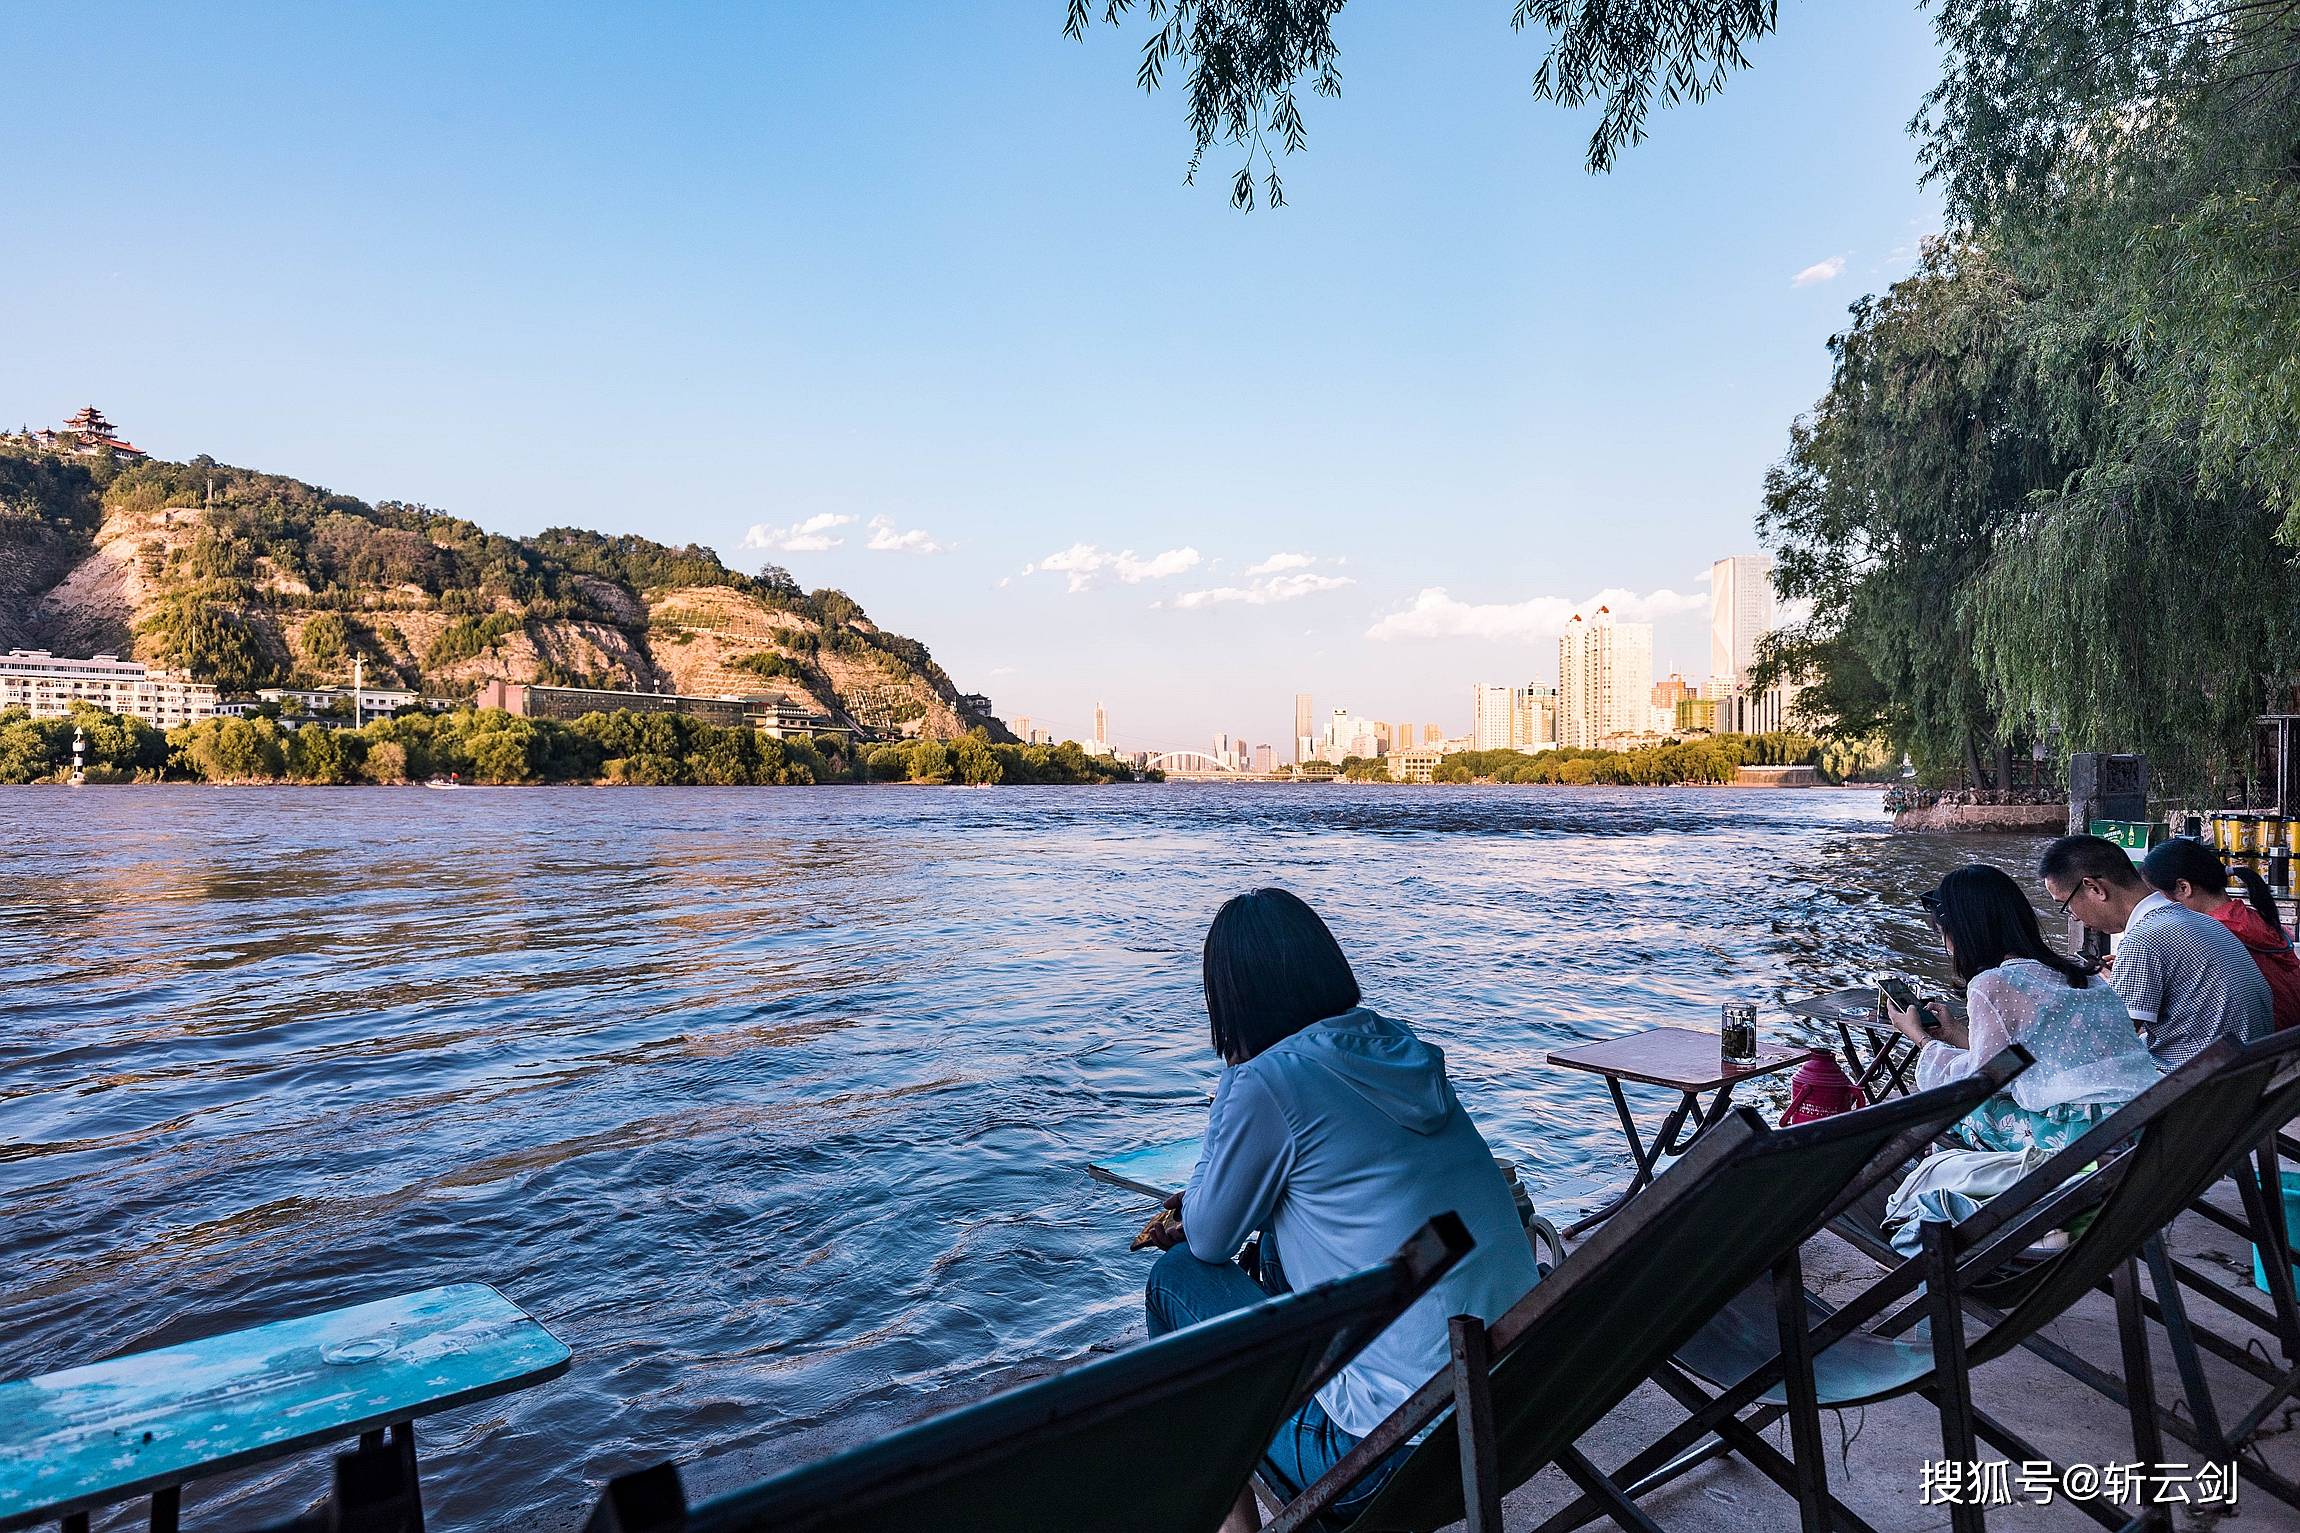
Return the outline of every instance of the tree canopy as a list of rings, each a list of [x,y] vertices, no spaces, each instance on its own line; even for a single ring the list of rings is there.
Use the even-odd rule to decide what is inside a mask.
[[[1082,40],[1098,13],[1105,24],[1119,27],[1138,10],[1148,27],[1135,78],[1145,92],[1159,89],[1171,69],[1184,75],[1185,115],[1194,141],[1187,172],[1193,182],[1209,148],[1227,142],[1245,156],[1231,177],[1231,202],[1244,211],[1255,206],[1258,190],[1275,207],[1285,201],[1276,159],[1308,145],[1299,91],[1335,98],[1342,90],[1334,28],[1346,0],[1068,0],[1064,35]],[[1778,0],[1516,0],[1509,22],[1513,30],[1541,29],[1552,38],[1531,79],[1534,96],[1572,109],[1599,102],[1600,118],[1587,147],[1590,170],[1609,170],[1620,148],[1642,141],[1652,105],[1704,100],[1749,61],[1745,49],[1777,26]]]

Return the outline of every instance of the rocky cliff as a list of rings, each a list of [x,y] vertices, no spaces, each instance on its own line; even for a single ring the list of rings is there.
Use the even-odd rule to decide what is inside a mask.
[[[63,655],[113,651],[237,688],[346,682],[354,656],[365,658],[370,684],[400,683],[434,695],[467,696],[486,678],[713,694],[783,695],[847,724],[885,733],[954,738],[980,725],[996,740],[1012,739],[999,721],[973,709],[922,644],[882,630],[838,590],[803,591],[778,569],[752,576],[729,570],[711,550],[559,527],[532,538],[506,538],[430,508],[388,501],[373,505],[291,479],[217,464],[70,458],[20,438],[0,438],[0,646],[49,648]]]

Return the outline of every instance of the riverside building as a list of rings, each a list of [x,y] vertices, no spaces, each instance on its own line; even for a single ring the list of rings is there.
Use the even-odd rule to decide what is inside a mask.
[[[12,650],[0,662],[0,710],[23,708],[34,717],[63,717],[81,703],[167,729],[217,715],[221,706],[217,687],[105,653],[82,659],[58,657],[46,650]]]
[[[830,719],[811,713],[782,697],[702,696],[514,683],[497,679],[484,682],[473,699],[479,709],[499,709],[515,715],[569,721],[589,713],[634,712],[678,713],[717,725],[753,727],[777,738],[792,734],[843,733]]]
[[[1595,748],[1612,737],[1641,737],[1652,732],[1653,632],[1650,623],[1616,622],[1608,607],[1601,606],[1591,619],[1575,613],[1559,640],[1559,681],[1556,700],[1556,745],[1573,748]]]

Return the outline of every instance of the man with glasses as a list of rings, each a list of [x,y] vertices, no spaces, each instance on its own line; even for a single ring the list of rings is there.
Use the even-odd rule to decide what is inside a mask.
[[[2267,1037],[2273,1028],[2271,993],[2245,946],[2222,923],[2183,906],[2148,886],[2126,850],[2098,836],[2062,836],[2047,847],[2039,867],[2044,889],[2066,915],[2097,931],[2123,934],[2110,975],[2113,986],[2145,1036],[2151,1053],[2161,1069],[2172,1070],[2221,1036],[2248,1043]]]

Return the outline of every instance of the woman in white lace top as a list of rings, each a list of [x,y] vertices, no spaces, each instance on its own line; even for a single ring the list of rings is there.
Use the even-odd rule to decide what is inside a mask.
[[[1976,865],[1953,871],[1927,901],[1955,972],[1966,985],[1969,1018],[1961,1023],[1936,1004],[1894,1010],[1889,1021],[1921,1047],[1916,1078],[1920,1090],[1963,1077],[2013,1041],[2024,1045],[2036,1062],[1960,1123],[1954,1132],[1977,1150],[2060,1149],[2157,1080],[2160,1074],[2114,988],[2046,944],[2031,906],[2013,879],[1995,866]]]

